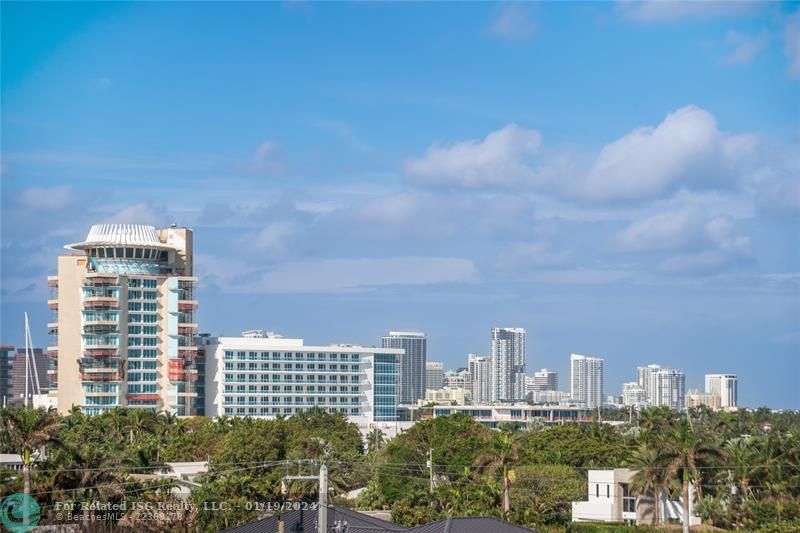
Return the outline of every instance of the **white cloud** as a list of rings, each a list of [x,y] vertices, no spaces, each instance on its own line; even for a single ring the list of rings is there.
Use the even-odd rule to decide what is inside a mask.
[[[784,28],[783,34],[784,44],[784,52],[789,61],[788,71],[790,76],[795,77],[800,77],[800,12],[795,12],[788,20]]]
[[[275,255],[284,254],[289,247],[290,241],[298,233],[298,227],[293,221],[278,221],[268,225],[258,232],[255,236],[246,238],[247,243],[259,252]]]
[[[538,269],[553,269],[571,266],[570,259],[570,251],[555,251],[549,243],[541,241],[532,242],[514,242],[499,252],[495,265],[499,271],[516,271]]]
[[[21,204],[25,207],[33,209],[51,210],[60,209],[72,204],[75,200],[76,196],[71,186],[66,186],[43,187],[32,187],[21,190],[19,196]]]
[[[164,216],[157,213],[152,206],[146,203],[142,202],[122,208],[116,211],[111,215],[102,221],[102,223],[142,224],[160,226],[164,221]]]
[[[645,0],[638,1],[628,0],[622,0],[617,2],[618,7],[626,19],[638,22],[648,23],[657,22],[672,22],[685,19],[705,19],[709,18],[738,16],[758,8],[758,2],[742,1],[729,2],[712,0],[706,1]]]
[[[383,286],[406,285],[427,285],[445,283],[470,283],[478,280],[478,272],[474,263],[467,259],[447,257],[406,257],[335,259],[283,263],[262,273],[254,272],[245,275],[238,271],[235,277],[228,274],[225,270],[210,272],[224,290],[231,292],[297,293],[335,293],[364,291]],[[203,264],[213,268],[216,262],[205,260]],[[218,262],[217,266],[224,266],[224,262]]]
[[[729,31],[726,35],[725,42],[734,49],[723,59],[724,63],[730,65],[746,64],[751,62],[766,46],[768,39],[766,31],[762,31],[756,35],[753,36],[734,31]]]
[[[633,222],[614,238],[616,250],[624,252],[677,252],[672,256],[665,259],[658,265],[660,270],[671,273],[701,273],[715,271],[738,262],[751,260],[751,242],[749,237],[739,232],[734,221],[728,216],[707,216],[704,211],[695,207],[675,211],[659,213]]]
[[[668,114],[659,125],[638,128],[604,147],[584,180],[579,184],[576,192],[580,195],[595,200],[631,199],[653,197],[669,192],[680,184],[690,188],[701,188],[713,185],[733,188],[743,168],[741,163],[754,153],[758,140],[752,135],[727,136],[718,130],[716,120],[712,114],[695,106],[690,105]]]
[[[691,242],[697,242],[701,237],[701,232],[706,219],[700,209],[683,209],[683,210],[661,213],[633,222],[616,237],[616,248],[621,251],[641,251],[674,250],[687,246]]]
[[[531,16],[526,6],[521,3],[515,3],[503,7],[498,15],[491,23],[488,30],[491,35],[499,37],[509,41],[519,41],[526,40],[532,37],[536,29],[536,25]]]
[[[407,160],[405,166],[406,172],[420,183],[437,186],[456,186],[476,188],[496,186],[509,186],[534,180],[535,174],[529,164],[529,160],[537,151],[541,143],[541,136],[538,131],[525,129],[512,124],[491,133],[482,140],[472,139],[445,146],[435,144],[431,146],[423,157]]]
[[[284,168],[281,151],[278,143],[268,140],[259,145],[248,160],[237,164],[238,169],[247,173],[259,176],[271,177],[281,172]]]

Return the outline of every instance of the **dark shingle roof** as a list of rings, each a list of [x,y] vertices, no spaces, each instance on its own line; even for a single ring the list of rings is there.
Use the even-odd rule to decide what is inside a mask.
[[[463,517],[444,519],[410,529],[405,533],[536,533],[535,530],[529,529],[507,522],[491,517]]]

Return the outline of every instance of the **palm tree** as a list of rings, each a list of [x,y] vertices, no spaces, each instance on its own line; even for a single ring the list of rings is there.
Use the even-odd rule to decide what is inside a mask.
[[[661,521],[660,496],[665,483],[665,458],[656,447],[646,445],[642,445],[634,454],[632,462],[637,471],[633,477],[630,484],[631,491],[635,494],[648,496],[653,494],[654,504],[654,508],[652,520],[652,524],[657,526]]]
[[[722,450],[714,444],[707,434],[694,430],[689,419],[683,418],[669,437],[664,440],[662,445],[666,456],[669,460],[667,467],[667,477],[674,477],[680,474],[682,479],[683,507],[683,533],[689,533],[689,491],[690,484],[700,480],[698,466],[714,458],[721,458],[723,454]],[[700,496],[700,484],[696,483],[697,491]]]
[[[371,454],[378,451],[382,448],[385,441],[385,435],[380,429],[376,428],[369,433],[368,438],[367,447],[367,453]]]
[[[504,515],[507,517],[510,511],[509,484],[513,477],[513,472],[509,468],[510,464],[518,459],[518,453],[519,447],[513,433],[507,432],[501,432],[492,438],[489,442],[489,446],[482,454],[477,457],[476,462],[477,466],[481,469],[485,469],[489,474],[501,473],[503,489],[503,505]]]
[[[60,428],[59,416],[55,410],[35,409],[23,406],[15,408],[5,408],[0,411],[0,417],[1,425],[11,446],[18,451],[22,458],[23,463],[24,493],[30,495],[31,460],[33,451],[55,442]]]

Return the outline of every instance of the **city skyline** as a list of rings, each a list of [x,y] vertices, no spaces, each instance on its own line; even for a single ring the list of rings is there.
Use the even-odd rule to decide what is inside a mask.
[[[671,13],[637,4],[583,3],[433,5],[252,3],[230,5],[6,3],[1,24],[5,57],[2,81],[2,253],[0,342],[21,345],[24,311],[29,311],[34,344],[47,347],[47,280],[66,242],[78,242],[95,223],[178,224],[195,230],[200,329],[224,336],[261,326],[316,344],[340,340],[371,346],[391,329],[427,332],[429,357],[453,369],[465,365],[467,353],[489,354],[487,331],[510,324],[526,329],[528,369],[547,367],[567,377],[569,353],[597,353],[605,359],[606,391],[618,394],[637,366],[653,361],[686,372],[686,389],[703,389],[704,373],[735,373],[742,384],[738,400],[741,405],[800,408],[793,377],[800,373],[800,254],[796,245],[800,198],[797,176],[800,111],[795,103],[800,74],[800,15],[791,3],[749,3],[729,12],[701,7]],[[414,20],[413,33],[397,21]]]

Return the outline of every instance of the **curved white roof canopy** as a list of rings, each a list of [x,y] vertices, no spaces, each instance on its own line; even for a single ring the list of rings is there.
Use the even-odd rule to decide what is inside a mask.
[[[84,250],[92,248],[108,246],[113,247],[123,246],[144,247],[165,250],[173,250],[177,248],[159,240],[157,231],[154,226],[135,224],[100,224],[92,226],[84,242],[69,244],[65,246],[66,249],[77,250]]]

